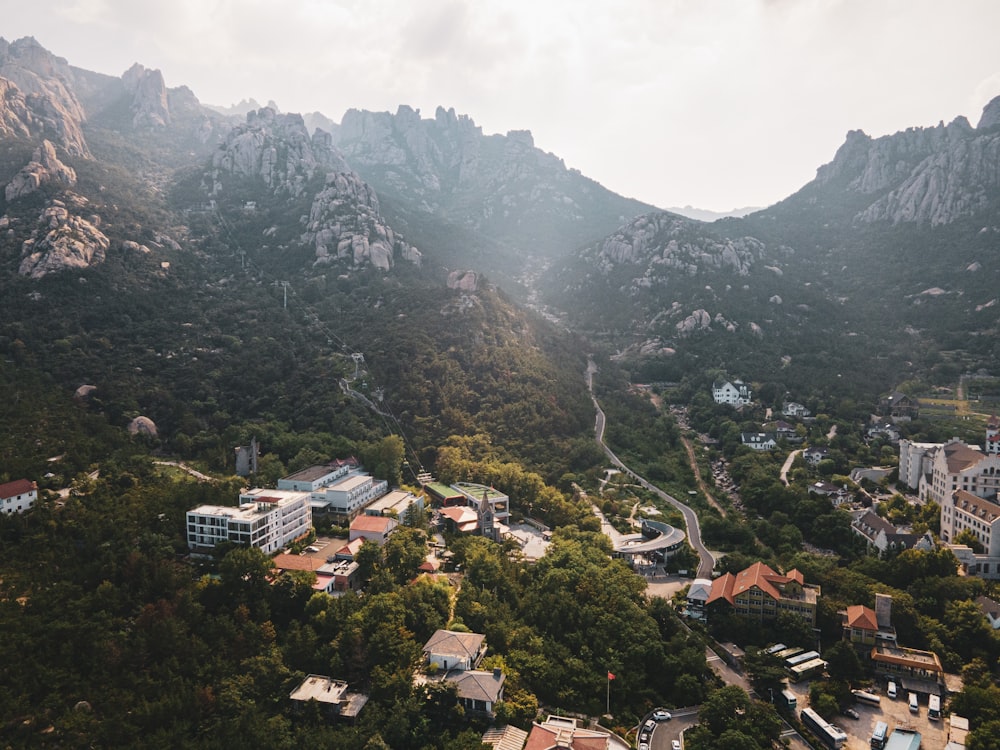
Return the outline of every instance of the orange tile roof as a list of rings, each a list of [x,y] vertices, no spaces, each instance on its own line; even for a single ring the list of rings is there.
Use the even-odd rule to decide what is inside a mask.
[[[286,570],[315,571],[326,562],[318,557],[281,553],[274,556],[273,561],[275,567],[282,570]]]
[[[863,605],[849,605],[846,611],[846,623],[848,627],[866,630],[874,631],[878,630],[877,620],[875,611]]]
[[[781,575],[762,562],[757,562],[736,574],[726,574],[713,581],[708,603],[724,598],[731,604],[735,604],[735,597],[755,587],[765,593],[773,599],[778,600],[782,598],[782,594],[777,587],[793,580],[804,585],[804,575],[794,568],[788,575]]]
[[[365,531],[385,533],[392,526],[397,525],[398,522],[393,518],[386,516],[376,516],[360,515],[351,522],[350,529],[353,531]]]

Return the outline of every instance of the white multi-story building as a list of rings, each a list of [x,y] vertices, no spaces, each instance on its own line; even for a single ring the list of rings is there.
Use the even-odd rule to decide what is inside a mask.
[[[318,492],[314,492],[312,496],[313,507],[325,513],[331,514],[341,521],[349,523],[372,501],[383,496],[388,490],[388,482],[360,472],[352,472]]]
[[[948,501],[941,505],[941,539],[947,543],[951,543],[960,532],[967,530],[974,534],[984,548],[983,553],[976,554],[969,546],[949,544],[951,549],[968,574],[990,579],[1000,579],[1000,505],[994,500],[985,499],[962,489],[954,490]]]
[[[26,479],[20,479],[0,484],[0,513],[10,514],[23,512],[32,507],[38,496],[37,483]]]
[[[712,391],[715,402],[721,404],[726,404],[739,407],[751,403],[752,395],[750,388],[747,384],[739,380],[731,381],[714,381]]]
[[[240,494],[238,507],[203,505],[188,511],[186,515],[188,547],[194,552],[207,552],[223,541],[256,547],[269,554],[277,551],[307,534],[312,528],[310,493],[282,490],[252,489]]]
[[[939,448],[942,444],[936,443],[916,442],[905,439],[899,439],[899,456],[898,469],[900,482],[913,489],[919,489],[921,478],[930,472],[931,457],[935,449]]]
[[[355,461],[343,461],[332,464],[312,466],[278,480],[277,485],[278,489],[286,490],[315,492],[348,475],[357,466]]]
[[[1000,489],[1000,454],[985,453],[977,447],[968,445],[956,438],[944,444],[930,454],[930,470],[921,488],[923,497],[942,505],[950,499],[952,493],[958,490],[964,490],[979,497],[995,497]]]

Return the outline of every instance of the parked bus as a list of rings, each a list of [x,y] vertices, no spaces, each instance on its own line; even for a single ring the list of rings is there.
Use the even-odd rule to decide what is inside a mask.
[[[879,720],[875,725],[870,741],[870,747],[874,750],[883,750],[887,744],[888,736],[888,723]]]
[[[816,658],[790,668],[791,678],[792,682],[798,682],[822,673],[826,668],[828,663],[822,659]]]
[[[792,712],[797,708],[797,697],[794,693],[787,689],[783,689],[778,696],[780,696],[779,705]]]
[[[939,720],[941,717],[941,700],[939,695],[935,694],[931,694],[929,698],[928,719],[935,721]]]
[[[853,690],[852,693],[856,701],[876,706],[880,706],[880,696],[861,690]]]
[[[789,647],[782,643],[777,643],[766,649],[765,652],[768,655],[773,655]]]
[[[846,743],[847,735],[837,727],[828,723],[811,708],[804,708],[800,714],[802,722],[824,745],[832,750],[838,750]]]
[[[820,654],[815,651],[807,651],[785,659],[785,665],[790,668],[813,659],[819,658]]]
[[[774,656],[781,660],[784,660],[790,657],[803,652],[805,649],[797,647],[789,647],[775,653]]]

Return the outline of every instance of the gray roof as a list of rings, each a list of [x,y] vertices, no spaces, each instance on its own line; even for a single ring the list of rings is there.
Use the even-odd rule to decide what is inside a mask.
[[[462,659],[469,658],[474,659],[481,649],[485,638],[483,634],[459,632],[439,629],[431,637],[424,646],[423,651],[428,654],[432,653],[442,655],[455,656]]]
[[[476,700],[495,703],[499,700],[505,680],[505,675],[498,670],[490,672],[477,670],[469,670],[449,675],[445,680],[456,685],[459,697],[468,700]]]

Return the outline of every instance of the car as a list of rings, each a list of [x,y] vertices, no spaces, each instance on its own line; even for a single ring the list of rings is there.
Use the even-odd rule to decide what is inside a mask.
[[[675,739],[671,741],[671,750],[681,750],[681,745],[680,741]]]
[[[649,750],[649,745],[648,743],[640,742],[638,745],[638,750]]]
[[[860,715],[855,709],[848,707],[841,712],[848,717],[856,720],[860,719]]]
[[[639,734],[638,739],[640,743],[648,743],[651,737],[651,733],[647,730],[643,729]]]
[[[672,720],[672,716],[670,712],[663,709],[656,709],[652,714],[652,719],[657,722]]]
[[[887,688],[887,694],[889,698],[894,699],[897,697],[897,689],[895,681],[889,681]]]

